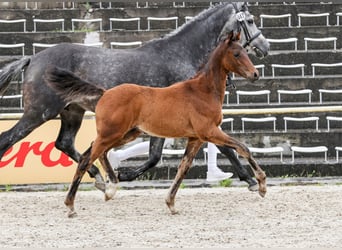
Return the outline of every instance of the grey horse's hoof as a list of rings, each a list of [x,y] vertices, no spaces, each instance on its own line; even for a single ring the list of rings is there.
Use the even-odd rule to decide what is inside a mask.
[[[106,184],[104,182],[100,182],[96,181],[95,182],[94,186],[98,189],[104,193],[105,193],[106,189]]]
[[[248,190],[254,192],[255,192],[259,190],[258,184],[256,184],[248,186]]]

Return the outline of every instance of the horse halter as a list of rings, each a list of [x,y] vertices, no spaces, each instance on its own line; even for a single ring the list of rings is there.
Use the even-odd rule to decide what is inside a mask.
[[[258,32],[256,32],[252,37],[250,34],[247,27],[246,22],[246,16],[244,12],[239,10],[236,3],[232,3],[233,6],[236,12],[236,16],[237,22],[238,32],[241,32],[241,26],[243,30],[245,35],[246,40],[244,44],[242,44],[243,48],[245,48],[251,44],[253,40],[255,40],[261,33],[260,29]],[[236,87],[231,77],[231,74],[228,74],[226,84],[227,87],[232,87],[234,90]]]
[[[232,3],[233,6],[236,12],[236,16],[238,29],[238,32],[241,32],[241,26],[243,30],[245,35],[246,40],[244,44],[242,46],[245,48],[251,44],[253,40],[255,40],[261,33],[261,31],[259,29],[252,37],[248,30],[246,23],[246,16],[244,12],[238,9],[237,5],[236,3]]]

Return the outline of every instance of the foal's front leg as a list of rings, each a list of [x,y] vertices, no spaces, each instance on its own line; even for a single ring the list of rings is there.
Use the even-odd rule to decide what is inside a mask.
[[[259,192],[260,196],[264,197],[266,193],[266,176],[264,172],[253,157],[249,150],[247,146],[234,138],[226,134],[219,129],[220,128],[215,127],[208,131],[209,136],[208,141],[212,142],[212,143],[228,147],[235,149],[238,154],[246,159],[249,163],[254,173],[259,185]]]
[[[179,166],[178,169],[176,176],[168,192],[166,199],[166,203],[169,208],[171,212],[171,214],[175,214],[179,213],[175,210],[174,206],[175,202],[175,197],[180,185],[182,182],[186,174],[191,166],[192,162],[198,151],[203,143],[199,139],[195,138],[189,138],[188,141],[187,145],[186,150]]]

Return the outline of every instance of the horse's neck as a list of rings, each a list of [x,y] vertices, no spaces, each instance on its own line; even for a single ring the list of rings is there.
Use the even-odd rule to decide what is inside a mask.
[[[208,53],[214,48],[217,43],[218,38],[225,24],[232,12],[230,4],[225,4],[220,6],[217,6],[204,12],[195,19],[186,24],[177,31],[158,41],[165,44],[164,48],[171,51],[176,54],[187,58],[197,69],[206,58]]]
[[[214,70],[204,71],[196,75],[195,79],[197,79],[197,83],[198,85],[196,88],[200,91],[204,92],[211,95],[221,103],[219,104],[223,104],[226,87],[227,72],[222,68],[218,68]]]

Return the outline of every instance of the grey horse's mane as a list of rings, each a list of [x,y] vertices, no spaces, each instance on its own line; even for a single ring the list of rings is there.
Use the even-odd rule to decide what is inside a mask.
[[[216,11],[217,8],[219,8],[224,5],[232,5],[232,3],[230,2],[221,2],[217,4],[209,7],[209,8],[203,10],[197,15],[191,19],[186,23],[185,23],[177,29],[169,33],[162,38],[160,39],[166,39],[175,35],[182,32],[189,27],[193,26],[191,25],[192,23],[202,19],[206,19],[212,12]],[[236,2],[237,5],[240,10],[241,7],[243,11],[248,10],[247,5],[243,2]]]
[[[193,26],[192,24],[198,21],[205,20],[207,20],[209,15],[210,16],[220,8],[222,8],[222,6],[231,5],[232,9],[232,3],[228,2],[221,2],[206,9],[202,10],[199,14],[195,16],[186,23],[185,23],[177,29],[167,34],[163,37],[154,39],[147,43],[147,44],[160,41],[166,40],[168,39],[176,36],[183,33],[187,33],[189,28],[190,30]],[[199,65],[198,71],[201,71],[214,48],[210,49],[212,50],[207,51],[207,52],[203,59],[203,62],[200,62],[200,67]],[[240,2],[236,4],[239,6],[243,6],[243,3]]]
[[[184,31],[189,25],[190,27],[192,23],[196,22],[196,21],[204,18],[211,14],[215,9],[224,4],[228,4],[226,3],[222,3],[215,5],[203,10],[197,15],[191,19],[186,23],[185,23],[177,29],[171,32],[164,36],[165,39],[169,37],[173,36],[179,33]]]
[[[195,16],[186,23],[185,23],[181,26],[178,28],[167,34],[161,38],[155,38],[146,43],[167,39],[171,37],[175,36],[183,32],[186,32],[188,28],[192,27],[192,23],[194,23],[198,21],[198,20],[205,19],[209,16],[214,12],[215,12],[217,8],[219,8],[224,5],[229,5],[232,3],[227,2],[221,3],[220,3],[203,10],[197,15]]]

